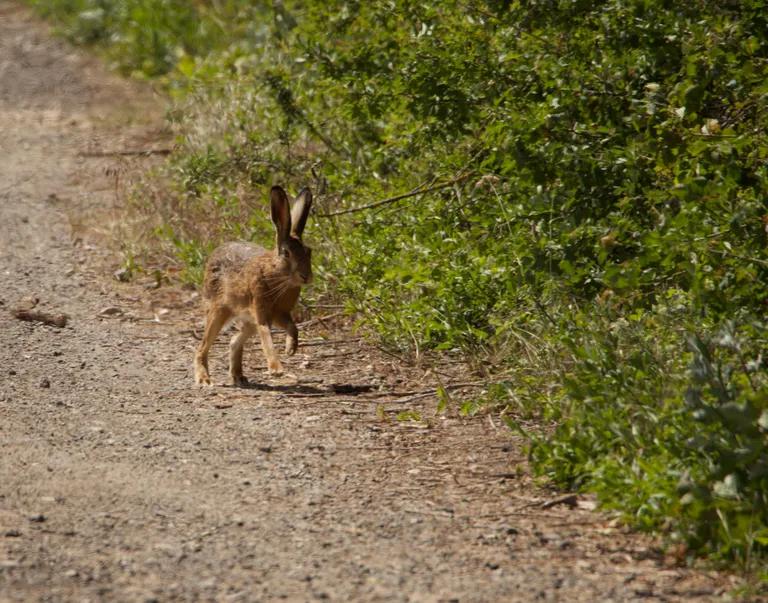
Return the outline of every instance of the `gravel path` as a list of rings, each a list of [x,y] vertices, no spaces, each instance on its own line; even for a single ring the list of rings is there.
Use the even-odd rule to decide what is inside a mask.
[[[246,356],[246,370],[260,385],[245,390],[226,387],[224,336],[211,354],[215,388],[201,389],[192,386],[193,331],[202,319],[196,292],[166,287],[156,290],[116,282],[103,267],[112,260],[100,241],[114,215],[115,158],[78,156],[83,151],[133,148],[157,139],[161,103],[145,89],[107,74],[97,62],[56,39],[15,2],[0,2],[0,601],[252,601],[328,599],[342,601],[723,601],[735,583],[729,576],[671,565],[646,537],[630,534],[580,499],[575,507],[540,504],[559,495],[536,487],[528,474],[520,441],[489,417],[465,420],[453,410],[438,415],[429,377],[372,349],[340,328],[319,323],[301,332],[302,346],[285,364],[298,378],[268,379],[258,346],[252,344]],[[65,328],[14,319],[12,310],[34,306],[36,310],[69,315]],[[401,410],[419,411],[424,421],[397,421]]]

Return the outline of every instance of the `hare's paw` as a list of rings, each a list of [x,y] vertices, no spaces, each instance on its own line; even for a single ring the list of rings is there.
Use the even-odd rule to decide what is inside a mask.
[[[195,380],[196,384],[207,386],[213,386],[209,375],[206,371],[205,373],[197,373],[195,376]]]
[[[268,362],[268,370],[270,374],[275,376],[283,374],[283,369],[282,365],[279,360],[275,359]]]
[[[199,385],[212,385],[208,369],[207,357],[204,354],[197,353],[193,365],[195,379],[195,383]]]
[[[232,375],[232,383],[234,387],[248,387],[249,383],[248,379],[242,375]]]

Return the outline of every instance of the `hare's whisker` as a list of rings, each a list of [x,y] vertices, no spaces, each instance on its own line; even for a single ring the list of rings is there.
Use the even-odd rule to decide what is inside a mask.
[[[291,283],[289,279],[284,278],[279,281],[273,286],[269,288],[265,291],[265,294],[271,297],[278,297],[288,290],[291,286]]]

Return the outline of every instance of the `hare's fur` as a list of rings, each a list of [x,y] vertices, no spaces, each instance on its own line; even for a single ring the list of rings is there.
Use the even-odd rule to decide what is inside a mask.
[[[242,371],[243,346],[249,337],[258,331],[269,371],[273,374],[281,374],[282,366],[273,345],[270,327],[275,325],[286,330],[286,354],[292,355],[298,347],[298,330],[290,313],[299,298],[301,286],[311,281],[311,250],[303,244],[301,238],[312,202],[311,192],[305,188],[295,199],[292,211],[285,191],[277,186],[272,188],[270,195],[272,217],[277,232],[275,249],[268,251],[257,245],[245,242],[224,243],[211,254],[205,269],[203,296],[207,306],[206,321],[204,335],[195,355],[195,380],[197,384],[211,385],[208,367],[208,353],[220,330],[232,319],[240,323],[240,330],[230,340],[230,376],[234,385],[243,385],[247,383]]]

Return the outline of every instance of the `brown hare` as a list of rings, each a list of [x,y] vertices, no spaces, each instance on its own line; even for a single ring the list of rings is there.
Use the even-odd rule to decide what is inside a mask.
[[[276,230],[276,247],[270,251],[249,242],[232,242],[221,245],[211,255],[206,265],[203,289],[203,296],[207,309],[204,335],[195,355],[195,381],[199,384],[212,385],[208,369],[208,353],[220,330],[231,320],[239,321],[240,331],[231,338],[229,372],[234,385],[241,386],[248,383],[242,372],[243,346],[248,338],[258,331],[270,374],[281,374],[282,366],[273,345],[270,328],[273,324],[286,329],[286,355],[295,354],[298,344],[298,331],[290,313],[299,297],[301,287],[312,280],[311,249],[305,246],[301,239],[312,204],[312,194],[308,188],[303,189],[296,198],[291,209],[288,196],[280,186],[273,186],[270,192],[271,214]]]

